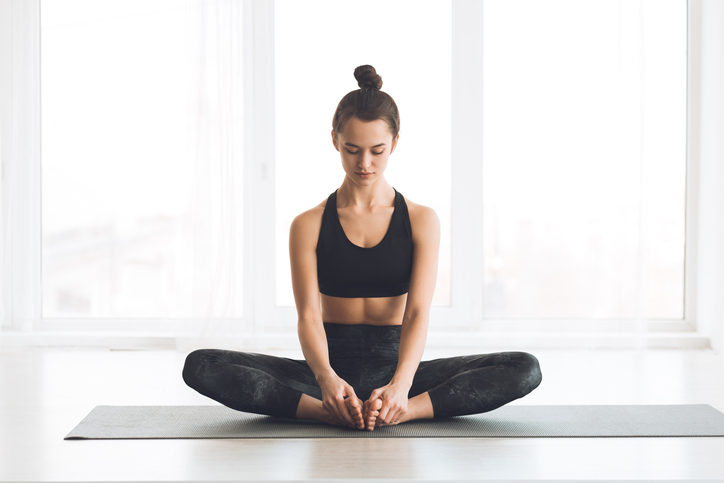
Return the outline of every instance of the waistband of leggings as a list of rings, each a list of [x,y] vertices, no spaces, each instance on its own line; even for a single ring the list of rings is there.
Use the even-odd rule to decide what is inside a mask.
[[[327,337],[333,339],[354,339],[399,341],[401,330],[401,325],[394,325],[382,326],[362,324],[344,324],[330,323],[324,322],[324,327]]]

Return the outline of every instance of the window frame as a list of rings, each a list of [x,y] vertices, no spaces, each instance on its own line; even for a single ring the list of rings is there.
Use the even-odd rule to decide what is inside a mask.
[[[686,223],[685,284],[684,319],[483,319],[483,256],[481,223],[454,223],[458,220],[482,218],[482,193],[475,181],[482,179],[482,161],[472,141],[479,141],[483,120],[474,114],[482,109],[482,58],[473,54],[482,47],[482,2],[474,0],[452,0],[452,79],[452,215],[451,306],[431,308],[431,332],[450,333],[458,341],[504,333],[521,334],[548,333],[556,337],[564,333],[586,333],[591,338],[623,332],[697,334],[712,337],[715,347],[722,345],[724,278],[724,230],[718,228],[724,209],[724,195],[718,194],[716,182],[724,171],[724,162],[716,158],[723,145],[704,129],[721,124],[723,115],[701,100],[716,95],[716,82],[724,76],[719,70],[706,71],[717,53],[724,54],[713,31],[724,27],[715,15],[704,15],[704,8],[719,9],[709,0],[689,0],[688,5]],[[73,331],[173,333],[183,326],[184,319],[58,319],[41,318],[41,300],[40,71],[40,0],[0,0],[0,72],[11,72],[0,79],[0,121],[1,147],[5,252],[2,278],[4,310],[3,329],[23,332],[40,331]],[[267,241],[274,238],[274,1],[244,0],[244,45],[245,159],[244,168],[244,316],[240,322],[249,333],[291,335],[296,323],[295,308],[275,306],[274,246]]]

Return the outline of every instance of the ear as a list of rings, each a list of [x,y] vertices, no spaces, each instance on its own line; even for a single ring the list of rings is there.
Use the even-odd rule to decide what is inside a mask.
[[[332,130],[331,133],[333,144],[336,150],[339,151],[338,140],[336,136],[334,130]]]
[[[390,153],[391,154],[395,151],[399,138],[399,132],[398,135],[393,139],[391,148]]]

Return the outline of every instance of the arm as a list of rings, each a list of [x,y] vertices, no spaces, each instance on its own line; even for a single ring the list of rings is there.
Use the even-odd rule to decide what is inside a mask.
[[[298,334],[304,357],[312,370],[322,391],[324,408],[339,419],[354,424],[344,401],[345,396],[356,397],[353,388],[336,374],[330,366],[327,341],[322,319],[317,278],[316,255],[316,246],[321,217],[318,207],[296,217],[290,228],[290,239],[289,243],[291,270],[293,291],[298,315]]]
[[[369,400],[379,399],[383,400],[379,418],[385,423],[394,423],[407,412],[407,396],[424,350],[429,322],[429,312],[437,276],[440,230],[439,219],[432,209],[414,204],[414,210],[410,209],[414,251],[413,256],[413,265],[408,295],[402,325],[397,369],[389,385],[374,390]]]

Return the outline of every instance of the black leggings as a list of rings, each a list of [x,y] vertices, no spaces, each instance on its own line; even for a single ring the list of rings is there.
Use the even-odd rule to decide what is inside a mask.
[[[298,405],[303,393],[320,400],[323,396],[313,373],[305,361],[252,353],[212,349],[192,351],[187,357],[183,372],[184,381],[193,389],[231,408],[241,411],[280,417],[295,418]],[[503,352],[488,354],[452,357],[420,362],[408,398],[428,392],[432,403],[435,418],[473,414],[487,412],[526,395],[539,385],[542,377],[536,356],[523,352]],[[339,376],[353,387],[358,398],[366,401],[373,390],[389,383],[396,371],[401,326],[346,325],[325,323],[331,367]]]

